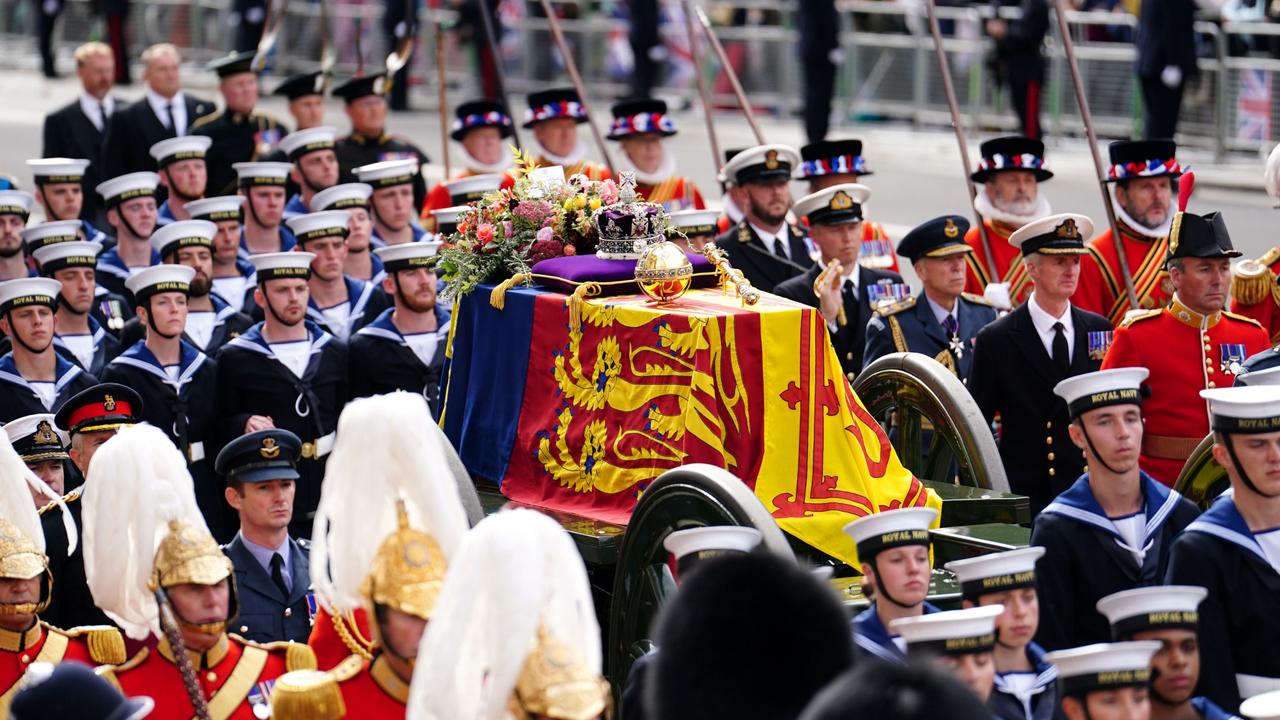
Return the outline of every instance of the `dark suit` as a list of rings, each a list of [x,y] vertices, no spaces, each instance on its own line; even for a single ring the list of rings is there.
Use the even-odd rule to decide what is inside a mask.
[[[863,362],[864,367],[880,357],[895,352],[916,352],[932,357],[947,366],[963,381],[968,381],[973,361],[974,340],[979,330],[996,319],[996,311],[980,297],[964,293],[957,299],[955,312],[959,325],[957,334],[962,343],[958,352],[951,348],[951,342],[928,302],[922,297],[918,300],[914,297],[878,311],[868,323]],[[896,324],[900,332],[893,331]]]
[[[105,209],[102,199],[95,190],[97,184],[106,179],[101,172],[101,154],[105,136],[106,124],[101,131],[84,112],[78,99],[44,117],[42,157],[49,158],[59,157],[88,159],[90,163],[83,176],[81,183],[84,198],[80,217],[98,226],[106,226]],[[117,98],[114,102],[114,111],[121,111],[126,105]]]
[[[1136,46],[1137,55],[1136,68],[1141,85],[1146,113],[1144,138],[1172,138],[1175,134],[1184,90],[1188,81],[1198,72],[1194,26],[1196,7],[1194,0],[1168,0],[1160,2],[1144,3],[1140,10]],[[1162,70],[1171,66],[1179,68],[1182,74],[1181,82],[1171,88],[1161,81]]]
[[[774,254],[771,240],[768,246],[745,219],[717,238],[715,244],[725,252],[732,267],[741,270],[746,278],[756,288],[765,292],[773,292],[776,286],[784,281],[803,273],[814,264],[807,245],[804,241],[805,234],[799,227],[790,225],[789,259]]]
[[[902,278],[897,273],[859,266],[857,298],[848,290],[843,292],[846,323],[830,336],[845,373],[854,376],[861,370],[863,358],[867,325],[873,315],[868,287],[880,283],[902,283]],[[812,307],[819,307],[819,300],[812,287],[821,271],[819,266],[815,265],[803,274],[781,283],[774,290],[775,294]]]
[[[144,171],[156,171],[157,166],[149,151],[151,146],[164,139],[175,137],[174,131],[165,125],[152,109],[145,96],[126,108],[117,107],[108,125],[102,151],[102,178],[109,179],[131,172]],[[215,110],[213,103],[184,94],[188,132],[198,118]]]
[[[1101,358],[1090,358],[1088,351],[1088,332],[1110,332],[1111,326],[1106,318],[1073,306],[1070,310],[1074,336],[1070,367],[1065,372],[1054,364],[1034,325],[1028,305],[1024,303],[1011,313],[983,328],[977,336],[973,367],[968,387],[989,423],[997,413],[1001,415],[1000,450],[1012,492],[1029,496],[1033,517],[1059,494],[1067,489],[1084,470],[1084,454],[1072,442],[1068,433],[1070,421],[1065,402],[1053,392],[1054,386],[1064,378],[1099,370]]]
[[[310,632],[310,617],[308,597],[310,588],[309,565],[309,554],[306,548],[291,537],[288,541],[290,553],[289,570],[292,580],[290,592],[286,598],[272,579],[270,572],[257,561],[247,548],[242,535],[237,533],[233,540],[224,547],[224,552],[233,562],[239,605],[239,615],[228,629],[249,640],[261,643],[283,641],[306,643]]]
[[[1021,15],[1018,19],[1007,21],[1007,35],[996,43],[996,53],[1001,75],[1008,81],[1014,107],[1020,122],[1022,135],[1039,140],[1043,133],[1039,122],[1041,90],[1044,82],[1046,64],[1042,51],[1044,40],[1049,28],[1049,6],[1045,0],[1023,0],[1020,4]]]

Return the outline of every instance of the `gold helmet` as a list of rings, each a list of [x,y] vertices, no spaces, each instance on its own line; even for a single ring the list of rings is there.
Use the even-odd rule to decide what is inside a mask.
[[[558,720],[593,720],[605,712],[611,699],[609,683],[597,672],[591,669],[583,656],[570,645],[555,638],[543,627],[539,627],[536,647],[526,660],[512,694],[509,710],[517,720],[524,720],[532,716],[541,716]]]
[[[47,608],[51,598],[52,580],[46,556],[33,539],[15,524],[0,517],[0,578],[22,580],[29,580],[44,575],[40,599],[33,603],[12,603],[0,604],[0,615],[12,615],[39,614]],[[30,505],[29,499],[25,505]]]
[[[389,607],[424,620],[430,620],[433,607],[443,585],[448,565],[439,544],[432,536],[410,527],[407,512],[402,500],[397,505],[398,529],[384,540],[376,553],[371,571],[361,587],[362,594],[375,606]]]
[[[227,620],[209,623],[190,623],[174,611],[179,624],[196,631],[215,635],[223,632],[227,624],[238,615],[238,605],[233,576],[233,564],[221,549],[205,526],[186,523],[180,520],[169,520],[168,531],[161,541],[155,555],[153,574],[149,586],[150,590],[165,589],[184,584],[215,585],[228,578],[232,578]]]

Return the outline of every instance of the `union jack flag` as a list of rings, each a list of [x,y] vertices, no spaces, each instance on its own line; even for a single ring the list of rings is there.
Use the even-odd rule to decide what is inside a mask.
[[[1240,70],[1239,92],[1236,103],[1236,133],[1239,140],[1259,143],[1268,142],[1272,139],[1271,128],[1271,108],[1272,104],[1271,71],[1252,69]]]

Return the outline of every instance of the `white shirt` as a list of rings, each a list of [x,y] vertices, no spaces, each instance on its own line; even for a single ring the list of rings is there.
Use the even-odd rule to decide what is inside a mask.
[[[216,315],[213,311],[197,311],[188,313],[185,328],[185,332],[189,339],[195,343],[199,349],[204,350],[210,341],[215,323]]]
[[[172,98],[166,99],[154,92],[151,88],[147,87],[145,91],[145,98],[156,116],[167,128],[169,123],[172,119],[175,135],[185,135],[189,126],[189,120],[184,95],[180,90]],[[169,106],[172,106],[172,118],[170,118]]]
[[[1262,548],[1264,553],[1273,569],[1280,573],[1280,528],[1256,533],[1255,532],[1254,537]]]
[[[1140,567],[1143,563],[1146,551],[1144,544],[1146,525],[1146,513],[1140,512],[1121,518],[1112,518],[1111,520],[1116,530],[1122,537],[1127,549],[1134,557]]]
[[[100,132],[105,130],[107,121],[114,112],[115,106],[115,99],[108,94],[100,101],[96,98],[82,91],[79,95],[79,104],[82,111]],[[104,107],[106,111],[106,118],[101,114]]]
[[[277,359],[299,378],[301,379],[305,373],[309,361],[311,350],[311,340],[304,340],[274,343],[268,343]]]
[[[336,337],[346,343],[350,333],[350,306],[345,300],[337,305],[322,309],[321,313],[325,319],[325,323]]]
[[[56,397],[56,385],[54,382],[32,381],[27,381],[31,388],[36,392],[40,399],[46,410],[50,410]]]
[[[1035,291],[1028,300],[1027,305],[1033,324],[1050,358],[1053,357],[1053,342],[1055,335],[1054,324],[1061,322],[1063,326],[1063,334],[1066,340],[1069,360],[1074,354],[1074,329],[1070,314],[1070,304],[1068,303],[1060,318],[1051,315],[1038,304]]]
[[[58,336],[61,341],[74,355],[82,368],[91,368],[95,352],[93,336],[89,334],[70,334]]]
[[[790,236],[789,227],[785,221],[776,233],[771,233],[757,226],[752,223],[748,223],[753,230],[763,241],[767,250],[772,254],[776,255],[774,238],[781,240],[784,254],[787,259],[791,259]]]
[[[424,365],[429,366],[434,358],[438,344],[438,336],[436,332],[423,332],[425,333],[406,334],[404,337],[406,343]]]
[[[954,317],[956,321],[957,333],[959,332],[958,312],[959,306],[959,299],[957,298],[952,309],[948,311],[935,303],[927,294],[922,294],[934,315],[939,325],[945,329],[945,318],[949,316]]]
[[[243,309],[244,296],[248,279],[242,276],[232,276],[228,277],[213,278],[212,283],[214,291],[230,305],[238,311]]]
[[[181,369],[179,365],[174,364],[172,365],[164,365],[163,368],[164,372],[171,382],[176,383],[180,375]]]

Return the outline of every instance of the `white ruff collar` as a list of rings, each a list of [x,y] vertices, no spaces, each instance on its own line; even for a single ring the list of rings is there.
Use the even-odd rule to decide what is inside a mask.
[[[1117,219],[1127,225],[1128,229],[1139,235],[1152,239],[1159,239],[1167,237],[1170,233],[1173,217],[1173,213],[1169,214],[1161,225],[1155,228],[1150,228],[1140,223],[1127,214],[1118,201],[1114,200],[1114,189],[1112,190],[1113,206]]]
[[[565,156],[559,156],[552,153],[544,148],[534,140],[534,142],[547,165],[558,165],[567,169],[579,163],[585,158],[586,152],[586,146],[583,140],[579,138],[570,154]]]
[[[1016,214],[996,208],[991,201],[984,187],[979,187],[974,202],[974,207],[984,219],[996,221],[1019,228],[1035,220],[1049,216],[1052,212],[1051,206],[1043,193],[1037,192],[1036,206],[1032,213],[1026,215]]]
[[[513,166],[513,159],[509,152],[504,153],[502,159],[494,163],[484,163],[473,157],[461,143],[456,144],[462,156],[465,168],[479,174],[495,174],[504,173]]]
[[[638,184],[654,186],[669,179],[675,175],[677,166],[676,157],[664,146],[662,160],[657,170],[651,173],[646,173],[636,168],[624,150],[617,162],[618,170],[633,172]]]

